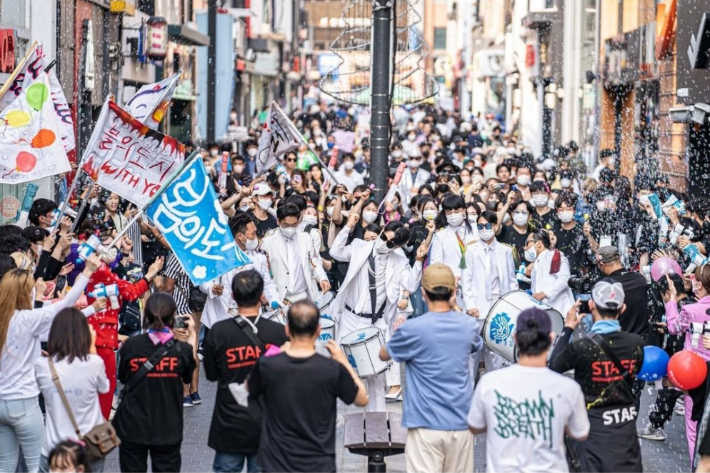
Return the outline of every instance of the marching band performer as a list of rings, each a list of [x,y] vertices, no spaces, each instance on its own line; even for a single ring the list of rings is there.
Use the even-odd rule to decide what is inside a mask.
[[[525,257],[528,262],[534,262],[531,278],[532,298],[544,303],[557,310],[561,314],[566,315],[575,302],[573,294],[568,285],[568,281],[570,277],[570,269],[568,259],[558,250],[550,250],[550,238],[547,230],[540,230],[528,236],[525,251]]]
[[[386,334],[396,328],[398,305],[402,298],[403,290],[412,293],[418,289],[422,273],[422,262],[426,256],[426,246],[418,249],[414,266],[410,267],[408,259],[400,249],[409,241],[409,232],[401,222],[397,221],[390,222],[382,232],[377,224],[372,224],[365,228],[365,240],[354,239],[350,245],[346,245],[348,236],[359,220],[359,215],[351,213],[345,226],[335,239],[330,251],[331,256],[338,261],[349,262],[348,271],[333,304],[333,314],[341,314],[338,319],[337,338],[341,340],[350,333],[373,325]],[[374,412],[382,412],[386,410],[385,401],[385,380],[383,374],[366,378],[370,400],[366,410]]]

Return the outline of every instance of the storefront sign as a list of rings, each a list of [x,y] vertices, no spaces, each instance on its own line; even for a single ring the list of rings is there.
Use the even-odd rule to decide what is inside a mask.
[[[12,73],[16,64],[15,49],[16,43],[15,30],[11,28],[2,28],[0,31],[0,73]]]
[[[84,88],[90,91],[94,89],[95,83],[95,69],[94,50],[93,31],[92,20],[84,20],[85,45],[84,46]]]
[[[168,25],[166,20],[161,17],[151,17],[146,23],[147,27],[146,44],[146,55],[152,59],[162,59],[166,57],[168,50]]]
[[[16,217],[20,207],[20,203],[18,199],[12,196],[5,196],[0,202],[0,210],[2,217],[8,219]]]
[[[133,16],[135,15],[135,0],[111,0],[110,7],[111,13],[125,13],[126,15]]]

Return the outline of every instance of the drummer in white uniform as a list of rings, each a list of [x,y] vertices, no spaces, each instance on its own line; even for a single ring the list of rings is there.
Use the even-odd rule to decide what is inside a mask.
[[[498,225],[498,219],[496,213],[489,211],[485,211],[479,216],[476,224],[480,241],[472,245],[466,253],[466,267],[462,270],[461,285],[463,292],[466,311],[469,315],[480,318],[485,319],[493,304],[503,295],[511,291],[518,289],[513,252],[510,247],[498,242],[495,237]],[[503,367],[503,360],[487,349],[476,351],[474,370],[483,356],[487,371]]]
[[[422,273],[422,261],[426,257],[427,247],[418,248],[415,265],[410,267],[408,259],[400,249],[409,239],[409,232],[400,221],[390,222],[380,234],[365,230],[365,240],[354,239],[351,245],[346,245],[349,234],[358,221],[359,216],[353,213],[348,216],[347,224],[336,237],[330,250],[331,256],[338,261],[349,262],[349,268],[336,298],[333,303],[333,314],[339,314],[337,330],[337,336],[340,342],[348,334],[373,325],[386,334],[398,323],[396,315],[403,290],[412,293],[418,289]],[[367,407],[368,412],[385,412],[385,374],[380,374],[366,378],[370,400]],[[374,303],[371,296],[372,292],[375,297]],[[376,283],[372,287],[370,281]]]
[[[229,226],[237,245],[248,256],[252,263],[232,270],[214,281],[200,285],[200,290],[208,295],[202,315],[202,323],[208,330],[216,323],[229,317],[228,309],[236,309],[237,305],[232,296],[231,286],[234,275],[241,271],[254,268],[262,277],[264,281],[264,287],[263,294],[264,302],[272,308],[279,308],[278,297],[278,292],[271,276],[265,253],[257,249],[259,244],[256,231],[256,226],[253,220],[247,213],[239,212],[229,220]]]

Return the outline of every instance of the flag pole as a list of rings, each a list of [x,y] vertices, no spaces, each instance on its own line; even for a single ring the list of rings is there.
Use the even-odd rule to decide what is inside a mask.
[[[109,249],[115,245],[128,231],[133,224],[140,218],[141,218],[143,214],[143,210],[140,210],[124,227],[116,236],[112,242],[108,245],[107,249]],[[140,244],[140,242],[137,243]]]
[[[3,86],[0,90],[0,99],[2,98],[12,84],[27,61],[32,53],[36,50],[38,43],[37,41],[34,41],[10,76]]]

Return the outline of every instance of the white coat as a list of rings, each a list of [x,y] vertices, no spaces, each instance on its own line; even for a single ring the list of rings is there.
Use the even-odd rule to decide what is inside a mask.
[[[445,264],[451,268],[456,278],[461,278],[461,269],[460,267],[462,255],[456,233],[455,228],[448,226],[434,233],[430,247],[429,260],[429,264],[440,263]],[[469,252],[471,245],[479,239],[476,227],[474,226],[471,233],[467,231],[462,241],[466,247]],[[460,284],[457,289],[457,305],[462,308],[465,306]]]
[[[466,268],[462,270],[461,285],[464,297],[465,310],[478,309],[480,318],[484,320],[494,302],[491,294],[491,280],[489,264],[485,259],[489,258],[486,248],[486,243],[479,241],[468,248],[466,255]],[[518,289],[518,284],[515,272],[515,266],[512,248],[498,242],[494,239],[492,245],[495,257],[495,261],[500,285],[499,296]]]
[[[251,269],[255,270],[261,275],[264,280],[264,286],[263,293],[269,303],[275,301],[281,303],[282,299],[278,299],[278,292],[271,276],[267,259],[266,254],[259,250],[245,251],[252,263],[232,270],[213,281],[200,285],[200,290],[208,296],[205,302],[205,306],[202,313],[201,323],[210,329],[216,322],[229,318],[228,310],[237,307],[232,295],[232,283],[234,276],[240,272]],[[214,294],[212,290],[215,284],[219,284],[223,286],[223,291],[221,295]]]
[[[289,257],[286,243],[278,227],[267,233],[262,240],[261,249],[268,255],[272,276],[278,292],[279,303],[283,302],[288,290],[290,268],[288,267]],[[299,259],[306,281],[308,297],[315,301],[320,295],[318,283],[324,280],[328,280],[322,265],[319,253],[315,249],[313,241],[310,235],[304,232],[297,232],[296,236],[299,249]]]
[[[412,188],[419,188],[429,182],[431,175],[429,172],[423,169],[419,168],[415,178],[413,180],[412,175],[411,168],[407,168],[402,174],[402,176],[398,186],[398,190],[401,197],[401,202],[403,210],[406,211],[409,209],[409,205],[411,198]]]
[[[366,241],[355,238],[350,245],[346,245],[347,239],[350,233],[350,227],[345,226],[336,237],[330,250],[330,255],[336,260],[349,263],[348,271],[333,303],[332,313],[337,317],[337,337],[339,341],[344,335],[371,325],[370,320],[351,313],[345,309],[345,301],[348,295],[353,294],[359,295],[369,290],[369,286],[361,287],[361,278],[357,277],[362,270],[368,271],[367,261],[374,248],[375,241]],[[386,269],[386,302],[383,317],[377,321],[376,326],[386,333],[390,322],[394,320],[402,290],[412,293],[418,289],[421,280],[422,270],[421,262],[417,262],[411,268],[407,258],[400,250],[390,251],[387,256]]]
[[[550,274],[550,267],[555,251],[545,250],[536,258],[531,275],[531,289],[533,294],[541,292],[545,293],[547,297],[542,302],[557,310],[565,318],[568,311],[574,304],[574,297],[572,292],[568,285],[568,280],[570,277],[570,268],[568,259],[560,252],[561,261],[560,270],[555,274]]]

